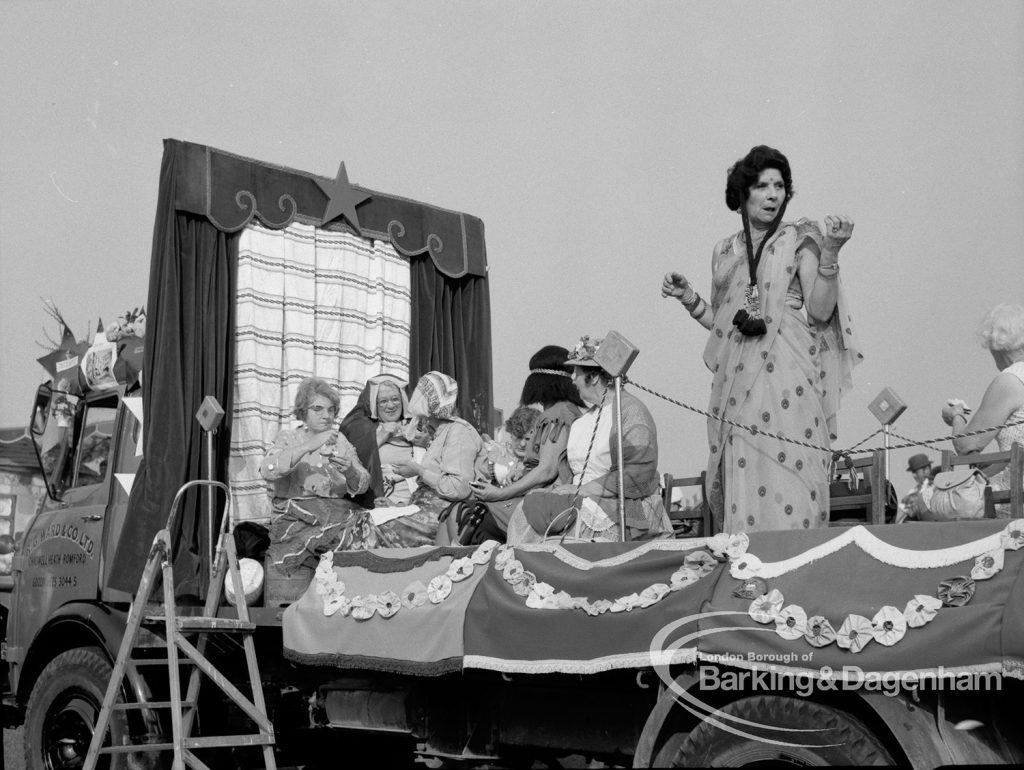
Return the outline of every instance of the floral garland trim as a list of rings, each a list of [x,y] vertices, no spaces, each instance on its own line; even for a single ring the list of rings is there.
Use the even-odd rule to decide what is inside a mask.
[[[334,553],[330,551],[322,555],[314,577],[316,593],[322,597],[324,615],[329,617],[338,614],[362,621],[377,615],[386,619],[392,617],[402,609],[412,609],[429,603],[438,605],[451,595],[453,584],[463,581],[473,574],[476,566],[488,564],[498,544],[497,541],[489,540],[482,543],[468,556],[453,560],[445,571],[431,578],[425,586],[420,580],[413,581],[398,594],[389,590],[381,593],[350,597],[346,595],[346,586],[335,571],[333,562]]]
[[[658,603],[671,593],[681,590],[714,571],[720,562],[716,556],[724,558],[745,553],[750,541],[745,533],[734,535],[719,535],[706,540],[714,556],[703,550],[691,551],[684,559],[684,564],[670,576],[668,583],[657,582],[642,590],[614,599],[599,599],[591,602],[587,597],[572,596],[563,590],[559,591],[546,582],[541,582],[516,559],[514,549],[508,546],[499,546],[493,569],[501,571],[503,578],[518,596],[524,596],[526,606],[535,609],[580,610],[591,616],[643,609]]]
[[[823,647],[833,643],[856,654],[872,641],[890,647],[902,640],[909,628],[919,628],[931,622],[942,607],[960,607],[970,601],[976,591],[976,581],[988,580],[1003,569],[1005,550],[1017,550],[1024,546],[1024,520],[1013,520],[996,536],[997,547],[976,557],[969,576],[958,576],[941,581],[934,596],[919,594],[909,600],[903,610],[893,606],[883,606],[872,618],[850,613],[837,630],[823,615],[808,617],[805,610],[797,604],[785,605],[784,595],[777,589],[770,589],[760,572],[761,561],[754,554],[743,553],[732,556],[731,575],[745,581],[733,592],[738,598],[753,598],[747,613],[755,622],[766,625],[774,623],[776,633],[785,640],[803,639],[813,647]]]

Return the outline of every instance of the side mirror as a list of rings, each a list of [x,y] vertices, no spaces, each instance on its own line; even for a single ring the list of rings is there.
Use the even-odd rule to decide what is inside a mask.
[[[49,383],[39,386],[30,423],[30,433],[36,453],[38,463],[50,497],[54,500],[60,500],[65,483],[65,470],[72,450],[76,416],[80,405],[78,397],[52,388]]]
[[[48,422],[50,401],[52,397],[52,387],[48,384],[41,385],[37,391],[32,416],[29,423],[29,430],[34,439],[44,436]]]

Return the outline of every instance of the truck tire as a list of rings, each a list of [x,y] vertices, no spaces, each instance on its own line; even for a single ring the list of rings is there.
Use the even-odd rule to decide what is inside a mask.
[[[791,738],[784,734],[737,725],[738,729],[755,734],[747,737],[725,731],[703,721],[688,734],[677,733],[668,737],[654,760],[654,767],[696,767],[707,766],[734,767],[766,762],[806,765],[891,765],[895,763],[882,741],[852,715],[833,707],[798,698],[772,695],[745,697],[723,707],[722,712],[753,722],[776,727],[825,730],[821,733],[799,734]],[[781,746],[758,740],[756,734],[761,734],[770,739],[798,742],[838,744],[827,746]]]
[[[112,674],[112,667],[103,651],[95,647],[83,647],[66,651],[55,657],[42,671],[31,692],[26,708],[24,745],[26,770],[76,770],[83,766],[109,680]],[[156,754],[133,754],[129,755],[101,755],[97,767],[115,770],[150,770],[158,766]],[[121,744],[127,741],[129,733],[126,712],[116,710],[111,716],[108,743]]]

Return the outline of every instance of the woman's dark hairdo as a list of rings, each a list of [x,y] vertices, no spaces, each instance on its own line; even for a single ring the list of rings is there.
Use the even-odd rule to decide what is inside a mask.
[[[727,208],[737,212],[747,199],[750,187],[756,184],[761,173],[767,169],[777,169],[782,176],[786,191],[786,201],[790,200],[794,193],[791,170],[788,160],[779,150],[763,145],[752,147],[747,155],[728,170],[725,197]]]
[[[570,376],[539,372],[528,374],[520,398],[520,404],[525,405],[539,403],[546,408],[562,401],[567,401],[578,406],[584,405]],[[545,369],[563,371],[568,375],[572,374],[572,368],[565,363],[569,357],[569,351],[564,347],[553,345],[543,347],[529,359],[529,370]]]

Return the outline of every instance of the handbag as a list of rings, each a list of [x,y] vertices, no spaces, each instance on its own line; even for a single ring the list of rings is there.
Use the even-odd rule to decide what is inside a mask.
[[[988,482],[987,477],[978,469],[966,467],[938,473],[933,481],[934,491],[928,504],[928,510],[921,516],[927,521],[948,521],[958,519],[969,519],[984,518],[984,491]]]

